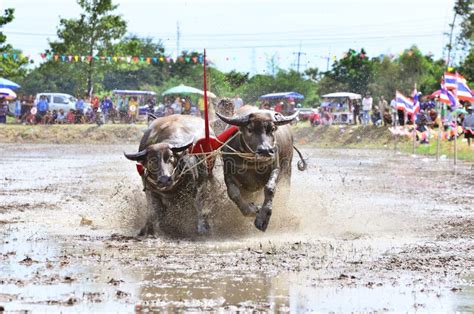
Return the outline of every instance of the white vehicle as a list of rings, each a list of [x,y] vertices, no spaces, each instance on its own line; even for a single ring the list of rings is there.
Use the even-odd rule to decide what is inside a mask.
[[[63,109],[65,113],[66,112],[67,112],[71,109],[75,109],[76,98],[71,95],[62,93],[40,93],[36,95],[34,103],[37,105],[41,96],[46,96],[49,106],[49,110],[56,110]]]

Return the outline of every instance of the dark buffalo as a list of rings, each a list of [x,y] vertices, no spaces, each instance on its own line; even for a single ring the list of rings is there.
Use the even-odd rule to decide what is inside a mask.
[[[251,106],[244,106],[239,109],[234,117],[230,118],[217,113],[220,119],[229,124],[239,127],[239,133],[223,149],[224,177],[229,197],[238,207],[244,216],[256,215],[255,226],[262,231],[266,231],[272,212],[272,204],[278,181],[285,181],[289,184],[291,173],[291,164],[293,156],[293,137],[290,127],[287,125],[297,117],[298,113],[288,116],[269,110],[261,110]],[[256,192],[262,191],[263,188],[264,194],[264,203],[259,207],[246,199]]]
[[[125,154],[126,158],[140,163],[144,169],[142,179],[149,207],[153,215],[139,234],[148,234],[154,232],[154,224],[157,217],[160,225],[160,229],[174,233],[185,225],[182,219],[175,219],[180,216],[186,218],[194,217],[197,224],[197,232],[202,233],[209,230],[209,224],[207,220],[208,213],[205,209],[209,175],[207,163],[203,161],[201,156],[189,154],[188,150],[194,142],[205,136],[204,120],[198,117],[183,115],[172,115],[155,119],[144,133],[137,153]],[[173,221],[172,225],[162,223],[166,221]],[[190,233],[184,230],[185,235]]]

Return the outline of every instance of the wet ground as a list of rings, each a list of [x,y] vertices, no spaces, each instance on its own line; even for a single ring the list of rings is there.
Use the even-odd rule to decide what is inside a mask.
[[[132,163],[123,158],[122,151],[136,151],[136,145],[68,145],[0,144],[0,306],[7,311],[119,312],[176,310],[195,311],[220,310],[301,312],[306,311],[342,312],[357,311],[467,311],[474,312],[474,167],[468,163],[455,167],[448,161],[437,163],[430,159],[397,154],[390,151],[360,150],[303,150],[309,158],[309,171],[293,173],[290,201],[285,212],[275,210],[267,233],[256,232],[251,219],[242,218],[238,210],[228,203],[222,187],[215,194],[220,213],[214,214],[213,235],[191,239],[178,239],[160,235],[144,238],[134,237],[145,220],[145,203],[140,181]]]

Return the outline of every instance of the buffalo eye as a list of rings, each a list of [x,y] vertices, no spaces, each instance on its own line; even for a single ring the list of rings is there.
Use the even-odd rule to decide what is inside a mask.
[[[268,124],[266,127],[266,132],[269,134],[276,131],[277,127],[273,124]]]
[[[254,128],[250,125],[248,125],[247,128],[246,127],[248,133],[252,133],[253,129]]]

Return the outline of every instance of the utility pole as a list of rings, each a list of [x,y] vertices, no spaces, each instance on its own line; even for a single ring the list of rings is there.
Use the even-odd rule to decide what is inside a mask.
[[[176,61],[179,57],[180,53],[180,32],[179,21],[177,21],[177,39],[176,44],[177,48],[175,49],[177,49],[176,56]]]
[[[329,46],[328,55],[326,59],[327,61],[327,65],[326,72],[330,71],[329,70],[329,65],[331,52],[331,48]]]
[[[256,49],[254,48],[252,48],[252,58],[251,56],[252,62],[252,76],[256,74],[257,71],[256,66]]]
[[[302,55],[306,55],[306,53],[303,53],[301,50],[301,44],[300,42],[299,50],[298,52],[294,52],[292,53],[297,55],[297,61],[296,65],[297,69],[297,73],[301,72],[300,71],[301,54]]]

